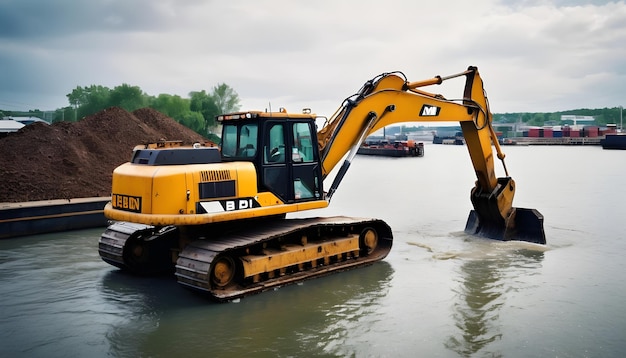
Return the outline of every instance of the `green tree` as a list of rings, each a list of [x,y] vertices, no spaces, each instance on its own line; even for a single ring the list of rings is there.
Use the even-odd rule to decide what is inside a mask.
[[[229,86],[224,83],[221,83],[213,88],[212,97],[218,109],[220,114],[224,113],[228,113],[238,111],[240,107],[240,100],[238,94]]]
[[[71,106],[57,110],[56,120],[62,120],[69,121],[81,118],[98,112],[109,107],[116,106],[130,112],[148,106],[170,117],[192,129],[202,135],[207,136],[216,125],[215,118],[218,114],[238,111],[240,107],[238,94],[229,86],[223,83],[213,87],[212,92],[208,93],[204,90],[197,92],[190,92],[188,100],[177,95],[161,94],[156,97],[145,94],[139,87],[123,84],[112,89],[98,85],[92,85],[88,87],[79,86],[66,95]]]
[[[204,136],[207,134],[206,130],[204,117],[200,111],[191,111],[191,100],[182,98],[177,95],[161,94],[157,97],[150,97],[150,107],[172,118],[183,125]]]
[[[208,134],[210,130],[216,126],[215,117],[220,114],[238,111],[240,107],[240,100],[238,94],[231,87],[224,83],[221,83],[213,87],[211,94],[209,94],[204,90],[197,92],[191,92],[189,95],[191,99],[190,110],[201,113],[205,121],[205,130],[204,135]]]
[[[206,136],[205,121],[201,113],[190,111],[186,111],[182,116],[178,122],[187,127],[204,136]]]
[[[531,121],[532,117],[532,114],[530,113],[523,113],[521,117],[522,118],[522,122],[527,124]]]
[[[214,100],[211,96],[207,94],[205,90],[198,92],[190,92],[190,110],[201,114],[204,120],[204,136],[208,133],[209,128],[215,127],[215,116],[221,113]]]
[[[68,107],[61,108],[56,110],[55,113],[54,119],[51,121],[52,123],[56,122],[69,121],[73,121],[75,116],[76,110],[76,109],[71,106],[66,106]]]
[[[170,117],[175,119],[180,122],[184,116],[190,111],[190,99],[184,99],[177,95],[161,94],[157,97],[150,97],[150,107]]]
[[[110,92],[109,107],[116,106],[124,109],[127,111],[131,112],[138,109],[146,107],[148,102],[148,98],[138,86],[132,86],[127,84],[123,84],[116,87]]]
[[[111,93],[110,89],[106,87],[98,85],[92,85],[88,87],[83,87],[79,86],[70,92],[72,93],[66,95],[70,104],[74,109],[74,116],[63,115],[63,120],[68,121],[77,120],[85,116],[96,113],[108,107],[109,107],[109,101]]]

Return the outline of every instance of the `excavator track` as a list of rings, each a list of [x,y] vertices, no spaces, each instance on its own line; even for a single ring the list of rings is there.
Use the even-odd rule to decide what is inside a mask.
[[[159,274],[173,271],[172,256],[172,247],[177,247],[177,227],[170,226],[158,229],[152,226],[127,222],[116,222],[108,227],[99,240],[99,253],[102,260],[125,271],[137,274]]]
[[[371,264],[386,257],[392,247],[392,233],[390,227],[382,220],[343,217],[289,219],[252,225],[244,229],[233,231],[214,239],[198,239],[187,245],[179,254],[175,274],[179,283],[190,288],[207,294],[213,299],[219,301],[227,301],[286,285],[336,272]]]

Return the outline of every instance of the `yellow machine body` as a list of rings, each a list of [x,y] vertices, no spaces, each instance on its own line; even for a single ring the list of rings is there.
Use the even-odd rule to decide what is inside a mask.
[[[301,114],[253,111],[225,114],[217,117],[223,128],[220,148],[203,147],[200,143],[188,148],[172,142],[136,147],[131,161],[115,169],[112,182],[112,199],[105,209],[105,215],[114,222],[100,238],[99,251],[104,261],[123,269],[142,274],[174,270],[180,284],[208,293],[217,300],[227,300],[329,273],[373,263],[384,258],[392,247],[392,230],[380,219],[334,217],[328,218],[284,219],[285,214],[327,207],[361,145],[367,136],[389,125],[406,122],[459,122],[477,178],[469,195],[474,208],[470,213],[465,228],[466,233],[499,240],[521,240],[544,244],[543,216],[537,210],[512,207],[516,186],[508,172],[492,124],[492,117],[481,77],[475,67],[469,67],[465,72],[410,83],[402,73],[384,73],[365,83],[355,95],[348,97],[319,131],[315,123],[320,118],[308,111]],[[458,77],[465,77],[462,100],[450,100],[422,89]],[[504,168],[505,177],[496,177],[493,147]],[[342,162],[331,185],[325,185],[324,180]]]
[[[196,225],[283,214],[305,210],[324,208],[328,206],[327,200],[318,200],[299,203],[287,204],[270,192],[257,192],[257,176],[254,165],[249,162],[231,162],[225,163],[162,166],[144,166],[126,163],[114,169],[112,185],[112,201],[105,208],[105,215],[112,220],[125,221],[158,226],[175,225]],[[218,184],[231,183],[235,190],[229,195],[213,197],[209,199],[200,197],[199,187],[204,184]],[[204,208],[208,212],[198,213],[198,206]]]

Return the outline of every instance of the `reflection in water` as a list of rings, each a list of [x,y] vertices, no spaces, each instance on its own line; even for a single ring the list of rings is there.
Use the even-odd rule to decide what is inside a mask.
[[[172,277],[154,278],[136,277],[113,270],[103,278],[102,295],[117,311],[112,313],[118,318],[106,335],[112,356],[298,356],[305,352],[310,356],[323,356],[346,355],[344,351],[359,352],[368,347],[347,346],[345,341],[357,334],[367,335],[377,316],[374,312],[381,306],[380,299],[387,294],[393,270],[389,264],[383,261],[370,266],[317,279],[244,298],[235,303],[217,304],[178,285]]]
[[[500,352],[487,351],[487,347],[495,341],[501,339],[503,332],[500,326],[500,311],[507,301],[509,294],[524,289],[524,283],[517,277],[537,274],[544,256],[544,251],[515,247],[516,243],[489,243],[481,251],[480,257],[463,257],[464,261],[460,267],[460,285],[455,291],[457,299],[453,307],[453,317],[460,332],[449,337],[445,343],[446,348],[452,350],[465,357],[473,356],[482,351],[483,355],[490,356],[502,356]],[[493,252],[494,247],[498,252]]]
[[[317,325],[299,334],[303,352],[319,351],[334,356],[368,356],[372,354],[371,345],[380,340],[376,328],[385,330],[386,324],[380,325],[376,324],[381,320],[381,310],[384,304],[383,299],[387,296],[393,275],[393,269],[387,262],[383,261],[368,268],[356,270],[350,278],[337,277],[336,288],[331,291],[333,297],[328,297],[326,304],[320,307],[325,316],[321,326]]]
[[[102,333],[101,326],[110,323],[110,317],[103,310],[98,294],[94,289],[94,278],[100,271],[102,266],[92,245],[86,244],[85,236],[94,231],[85,230],[72,232],[0,240],[0,294],[1,300],[0,309],[0,357],[70,357],[95,356],[94,351],[102,346]]]
[[[101,295],[107,305],[110,315],[116,319],[109,326],[109,330],[106,334],[111,356],[120,357],[142,356],[141,347],[146,336],[157,329],[164,314],[167,310],[186,303],[196,298],[192,295],[185,297],[188,292],[178,285],[173,277],[138,277],[113,269],[102,278]],[[181,296],[175,294],[183,291]]]
[[[106,334],[111,356],[141,356],[137,343],[145,334],[155,327],[158,320],[158,310],[150,306],[152,300],[147,292],[142,292],[141,287],[137,287],[142,281],[113,269],[104,276],[101,289],[102,299],[110,305],[111,314],[117,319],[110,326],[109,330]]]
[[[388,257],[381,263],[242,299],[239,303],[215,304],[179,286],[173,277],[154,279],[123,275],[98,257],[98,241],[104,229],[97,229],[0,240],[0,357],[156,357],[454,357],[463,356],[584,357],[621,357],[626,350],[626,326],[625,237],[618,204],[626,201],[626,190],[615,190],[626,173],[622,154],[592,147],[567,148],[562,146],[509,148],[519,184],[523,182],[527,200],[545,215],[550,252],[542,253],[510,243],[487,244],[452,232],[463,227],[467,213],[463,199],[467,194],[466,184],[475,180],[465,149],[454,146],[431,146],[426,157],[413,161],[360,158],[354,161],[332,206],[310,215],[345,215],[383,218],[394,228],[394,247]],[[405,173],[392,179],[398,184],[377,186],[375,198],[362,194],[372,192],[372,183],[385,183],[391,173]],[[458,182],[461,167],[468,168],[466,178]],[[546,187],[545,177],[560,185]],[[423,242],[414,247],[412,241]]]

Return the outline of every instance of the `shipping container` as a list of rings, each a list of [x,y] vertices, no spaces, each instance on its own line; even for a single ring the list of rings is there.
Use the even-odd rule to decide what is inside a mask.
[[[588,126],[583,128],[583,136],[588,137],[598,137],[599,133],[599,127],[595,126]]]
[[[578,130],[570,130],[570,137],[580,137],[580,131]]]
[[[617,131],[615,127],[607,127],[609,128],[602,129],[599,134],[600,136],[608,134],[613,134],[617,133]]]
[[[543,137],[550,138],[554,137],[553,136],[553,129],[549,128],[544,128],[543,131]]]
[[[564,126],[562,129],[563,137],[570,137],[571,128],[568,126]]]
[[[563,131],[553,131],[553,137],[558,138],[564,137],[563,136]]]
[[[528,132],[528,136],[531,137],[540,137],[540,132],[539,128],[530,128]]]

